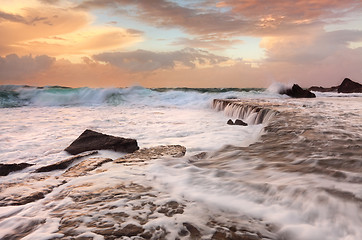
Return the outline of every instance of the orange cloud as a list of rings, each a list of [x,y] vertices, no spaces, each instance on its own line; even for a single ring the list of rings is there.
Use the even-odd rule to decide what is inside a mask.
[[[90,54],[106,50],[128,46],[142,39],[140,34],[133,31],[129,31],[124,29],[107,27],[88,27],[81,30],[71,33],[49,38],[44,38],[23,42],[21,48],[25,51],[30,48],[33,54],[41,54],[46,53],[53,56],[65,55],[75,55]]]
[[[21,9],[21,12],[15,14],[7,13],[2,10],[1,13],[5,15],[15,16],[13,17],[2,18],[0,22],[0,35],[2,36],[0,39],[0,45],[4,46],[8,46],[9,49],[13,49],[14,53],[18,49],[23,47],[22,45],[24,41],[27,41],[40,38],[45,38],[51,36],[55,36],[69,33],[86,26],[90,22],[90,18],[86,13],[78,11],[68,11],[63,9],[53,8],[36,9],[32,8]],[[0,54],[8,54],[5,52],[0,52]]]
[[[107,27],[91,26],[92,18],[90,14],[86,12],[69,8],[56,7],[46,5],[42,5],[36,8],[19,8],[11,12],[0,9],[0,46],[0,56],[16,52],[18,55],[35,54],[45,54],[53,56],[79,54],[84,54],[88,52],[94,53],[105,50],[124,47],[139,41],[142,39],[142,33],[135,30],[130,30],[114,27]]]

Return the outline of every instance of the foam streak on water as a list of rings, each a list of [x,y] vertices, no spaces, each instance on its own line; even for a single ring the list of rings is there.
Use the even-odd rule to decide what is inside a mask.
[[[178,196],[185,196],[189,199],[221,209],[226,212],[238,213],[242,216],[246,214],[255,218],[260,218],[278,225],[279,239],[362,239],[362,231],[362,150],[361,99],[324,99],[320,100],[279,100],[260,103],[280,112],[267,128],[267,132],[259,142],[247,147],[227,147],[211,154],[208,158],[190,165],[166,162],[155,163],[150,170],[150,175],[159,181],[160,187]]]

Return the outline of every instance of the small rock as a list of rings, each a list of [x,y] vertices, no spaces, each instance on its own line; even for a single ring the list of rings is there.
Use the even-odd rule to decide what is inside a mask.
[[[234,125],[234,123],[230,118],[227,122],[228,125]]]
[[[204,159],[208,156],[207,152],[203,152],[199,153],[195,155],[190,157],[189,160],[191,162],[193,162]]]
[[[248,124],[243,121],[239,119],[238,119],[236,120],[235,121],[235,125],[248,126]]]
[[[4,164],[0,163],[0,176],[7,176],[9,173],[22,170],[30,166],[35,165],[33,164],[26,163],[12,164]]]

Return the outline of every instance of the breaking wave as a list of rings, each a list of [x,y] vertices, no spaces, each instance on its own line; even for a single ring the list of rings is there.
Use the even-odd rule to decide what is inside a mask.
[[[269,98],[272,93],[267,93],[262,89],[220,88],[157,88],[151,89],[138,86],[127,88],[90,88],[86,87],[80,88],[71,88],[58,86],[40,87],[36,87],[12,85],[4,85],[0,87],[0,108],[18,107],[27,106],[77,106],[108,105],[114,106],[121,105],[162,106],[169,107],[173,106],[180,107],[201,107],[208,106],[213,98],[259,98],[264,96]]]

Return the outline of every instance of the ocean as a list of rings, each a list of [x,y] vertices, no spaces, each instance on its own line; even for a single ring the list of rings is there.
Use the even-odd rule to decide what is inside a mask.
[[[217,239],[358,240],[362,238],[362,94],[316,93],[317,99],[294,99],[278,94],[278,85],[265,89],[211,88],[207,89],[177,88],[163,88],[151,89],[138,86],[127,88],[70,88],[55,86],[38,88],[29,86],[0,85],[0,164],[28,163],[33,165],[0,177],[0,239]],[[66,176],[63,169],[39,174],[34,171],[38,168],[59,162],[72,156],[63,150],[86,129],[111,135],[136,139],[140,148],[150,148],[161,145],[181,145],[186,147],[186,155],[179,158],[161,157],[147,161],[119,163],[108,161],[86,172]],[[119,159],[126,154],[102,149],[97,154],[77,160],[72,167],[86,159]],[[226,121],[241,118],[248,126],[228,125]]]

